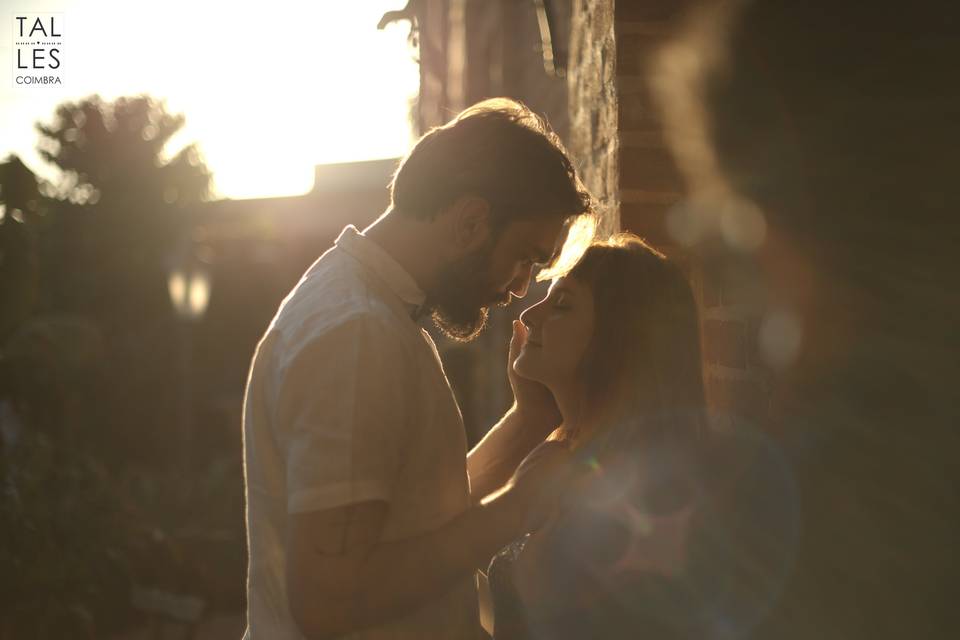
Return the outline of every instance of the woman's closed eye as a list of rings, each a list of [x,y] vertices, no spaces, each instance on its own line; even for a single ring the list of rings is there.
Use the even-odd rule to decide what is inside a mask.
[[[568,297],[565,293],[561,293],[555,297],[552,303],[552,308],[558,310],[562,310],[569,309]]]

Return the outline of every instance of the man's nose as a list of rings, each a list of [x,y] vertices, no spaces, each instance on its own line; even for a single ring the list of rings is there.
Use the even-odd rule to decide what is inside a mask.
[[[523,298],[528,291],[532,274],[532,267],[524,269],[511,283],[508,288],[509,292],[514,296],[518,298]]]

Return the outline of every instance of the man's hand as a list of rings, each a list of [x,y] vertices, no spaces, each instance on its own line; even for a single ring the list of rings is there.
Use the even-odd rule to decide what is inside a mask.
[[[515,399],[517,412],[524,423],[550,426],[543,437],[561,423],[562,417],[552,394],[550,390],[541,383],[521,377],[515,371],[514,364],[528,336],[528,328],[519,320],[514,320],[512,337],[510,342],[508,360],[508,377]]]
[[[501,489],[508,482],[523,458],[561,424],[562,418],[551,392],[543,384],[518,376],[512,367],[527,337],[527,330],[520,321],[514,321],[508,360],[508,377],[515,396],[515,404],[497,424],[493,426],[468,455],[467,465],[471,483],[471,496],[476,503],[488,495]]]

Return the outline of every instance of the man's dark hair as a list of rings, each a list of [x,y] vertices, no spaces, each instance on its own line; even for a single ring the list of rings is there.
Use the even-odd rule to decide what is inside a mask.
[[[592,212],[591,197],[579,179],[575,169],[558,137],[543,118],[521,103],[507,98],[495,98],[480,102],[466,109],[445,125],[434,128],[422,136],[397,169],[390,186],[393,208],[401,214],[429,220],[462,195],[479,195],[490,203],[494,229],[502,228],[509,220],[543,215],[573,216]]]

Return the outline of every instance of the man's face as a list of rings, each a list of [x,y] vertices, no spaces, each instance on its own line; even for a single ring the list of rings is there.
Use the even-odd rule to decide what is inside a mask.
[[[534,218],[509,222],[498,234],[477,250],[455,261],[447,268],[439,285],[427,298],[435,325],[449,338],[464,342],[474,339],[486,325],[489,307],[494,305],[505,306],[515,297],[522,297],[526,294],[534,269],[550,261],[559,243],[564,221],[561,216],[543,216]]]

